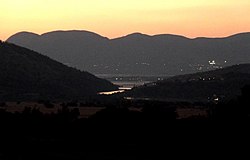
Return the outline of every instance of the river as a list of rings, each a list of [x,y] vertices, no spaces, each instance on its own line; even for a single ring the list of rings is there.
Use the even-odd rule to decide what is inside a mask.
[[[145,84],[165,79],[170,77],[171,76],[163,75],[121,75],[123,74],[116,75],[104,74],[100,74],[95,76],[111,81],[114,84],[120,86],[118,90],[107,92],[100,92],[99,94],[109,95],[112,94],[124,92],[124,91],[132,89],[134,87],[140,86]]]

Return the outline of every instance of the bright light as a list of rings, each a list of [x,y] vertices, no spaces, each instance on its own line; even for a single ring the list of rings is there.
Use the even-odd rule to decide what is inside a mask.
[[[216,64],[215,60],[211,60],[213,61],[209,61],[210,66],[211,65],[215,65]]]

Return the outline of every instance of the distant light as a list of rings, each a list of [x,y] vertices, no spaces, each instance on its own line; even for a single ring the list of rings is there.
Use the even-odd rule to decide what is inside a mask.
[[[213,66],[212,68],[218,69],[222,67],[219,66]]]
[[[214,101],[219,101],[219,98],[215,98]]]
[[[129,97],[124,97],[124,99],[129,100],[133,100],[135,98]]]
[[[149,66],[151,64],[147,63],[143,62],[145,63],[141,63],[141,65],[148,65]]]
[[[224,63],[227,63],[227,61],[224,61]]]
[[[210,66],[211,65],[215,65],[216,64],[215,60],[211,60],[213,61],[209,61]]]

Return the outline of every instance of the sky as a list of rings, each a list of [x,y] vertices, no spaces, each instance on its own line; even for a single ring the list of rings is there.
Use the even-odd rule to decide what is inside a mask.
[[[126,35],[135,32],[139,32],[151,35],[160,34],[177,34],[192,38],[197,37],[225,37],[237,33],[250,31],[250,0],[0,0],[0,39],[5,40],[10,36],[21,31],[28,31],[40,34],[51,31],[58,30],[86,30],[94,32],[106,37],[114,38]]]

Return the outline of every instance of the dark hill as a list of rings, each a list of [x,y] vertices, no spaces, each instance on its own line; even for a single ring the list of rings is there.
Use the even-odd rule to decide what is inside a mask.
[[[104,91],[116,89],[116,87],[109,82],[105,80],[100,79],[86,72],[83,72],[66,66],[47,57],[25,48],[20,47],[13,44],[5,43],[0,42],[0,99],[14,99],[57,99],[72,98],[76,99],[85,96],[94,95],[100,91]]]
[[[193,74],[183,75],[177,76],[153,83],[147,84],[143,86],[135,88],[132,91],[128,92],[126,96],[131,96],[137,98],[152,98],[169,100],[186,101],[201,101],[205,102],[210,101],[217,101],[224,100],[226,101],[235,98],[241,94],[241,89],[246,85],[250,85],[250,64],[240,64],[242,65],[237,65],[216,70],[212,71],[205,72]]]
[[[151,36],[139,33],[135,33],[122,37],[114,39],[110,39],[91,32],[83,31],[56,31],[40,35],[24,32],[18,33],[10,37],[7,41],[37,51],[65,64],[75,67],[81,70],[85,70],[95,74],[128,74],[151,75],[175,75],[199,72],[207,71],[237,64],[248,63],[250,62],[250,33],[243,33],[223,38],[199,38],[191,39],[181,36],[168,34],[164,34]]]

